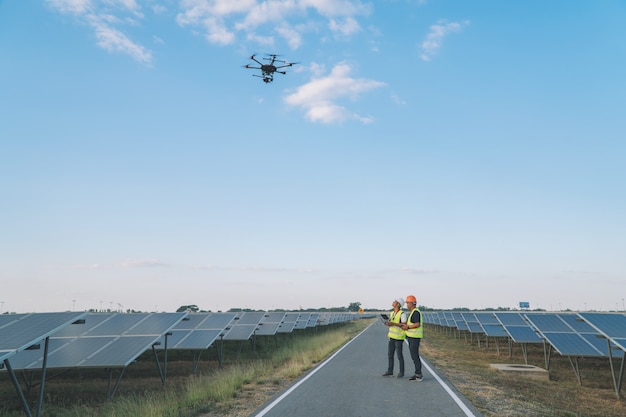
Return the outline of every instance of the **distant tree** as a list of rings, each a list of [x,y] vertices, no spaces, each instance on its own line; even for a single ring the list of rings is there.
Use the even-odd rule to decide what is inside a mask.
[[[197,305],[193,304],[191,305],[184,305],[180,307],[175,311],[177,312],[197,312],[199,311],[199,307]]]
[[[347,310],[353,312],[357,312],[359,311],[361,307],[361,303],[359,302],[351,302],[347,308]]]

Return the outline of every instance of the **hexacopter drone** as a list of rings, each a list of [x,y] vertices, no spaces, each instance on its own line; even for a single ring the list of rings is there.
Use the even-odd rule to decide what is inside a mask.
[[[270,83],[273,81],[273,77],[274,73],[286,74],[286,71],[279,71],[280,68],[290,67],[298,63],[296,62],[289,62],[282,60],[277,59],[278,55],[274,54],[267,54],[268,56],[261,59],[270,62],[265,64],[256,59],[254,54],[249,58],[259,64],[259,66],[244,65],[244,68],[251,69],[261,69],[261,75],[253,74],[253,76],[260,77],[266,83]],[[282,65],[276,65],[276,63],[284,64]]]

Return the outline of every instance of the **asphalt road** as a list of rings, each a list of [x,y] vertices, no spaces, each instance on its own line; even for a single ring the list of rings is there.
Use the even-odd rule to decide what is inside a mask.
[[[327,360],[312,370],[254,412],[250,416],[261,417],[322,417],[326,416],[357,417],[402,417],[406,416],[433,417],[483,417],[452,385],[437,374],[429,363],[423,360],[423,372],[424,378],[422,382],[409,382],[408,378],[414,369],[408,349],[408,345],[403,346],[407,376],[401,379],[381,376],[386,369],[387,359],[387,328],[379,322],[369,327]]]

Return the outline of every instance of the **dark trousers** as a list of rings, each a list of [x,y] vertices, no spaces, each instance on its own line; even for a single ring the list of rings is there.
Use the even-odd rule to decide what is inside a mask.
[[[413,360],[415,368],[415,375],[422,375],[422,367],[421,360],[419,354],[419,349],[421,338],[417,338],[407,337],[411,359]]]
[[[399,364],[399,372],[404,375],[405,366],[403,354],[403,340],[397,340],[389,338],[388,347],[388,368],[387,370],[389,373],[393,373],[394,365],[394,354],[397,353]]]

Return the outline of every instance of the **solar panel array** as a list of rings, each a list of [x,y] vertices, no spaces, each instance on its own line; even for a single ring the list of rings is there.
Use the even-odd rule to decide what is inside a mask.
[[[149,349],[153,349],[161,378],[164,384],[167,371],[167,351],[172,349],[207,350],[217,339],[243,341],[258,336],[269,336],[317,326],[319,314],[274,312],[208,313],[108,313],[67,312],[63,313],[0,314],[0,371],[9,374],[27,415],[31,413],[14,371],[41,370],[39,414],[42,402],[47,369],[67,369],[106,368],[112,378],[113,369],[119,369],[117,381],[113,387],[109,383],[108,392],[109,399],[114,394],[124,373],[124,369]],[[342,322],[374,316],[338,313],[328,313],[326,324]],[[157,350],[165,350],[165,368],[160,366]],[[46,348],[40,350],[42,343]],[[199,359],[199,353],[194,360]]]
[[[617,357],[621,359],[620,371],[613,371],[616,392],[619,396],[624,370],[624,362],[626,358],[626,314],[618,313],[600,313],[582,312],[578,313],[550,312],[450,312],[435,311],[424,313],[424,319],[426,323],[454,329],[459,332],[466,332],[471,335],[484,336],[487,341],[489,337],[506,337],[510,343],[520,343],[526,360],[527,344],[543,344],[546,361],[546,368],[548,368],[551,349],[570,359],[579,382],[581,382],[577,358],[609,358],[611,362],[611,369],[618,368],[613,359]]]
[[[247,340],[254,336],[268,336],[316,326],[320,315],[316,313],[269,312],[211,313],[136,313],[132,314],[112,313],[43,313],[0,315],[0,362],[10,358],[13,369],[24,370],[41,368],[42,362],[41,352],[27,349],[48,336],[50,341],[47,368],[124,368],[153,346],[157,349],[171,349],[185,349],[194,350],[207,349],[218,339],[238,341]],[[324,313],[328,324],[348,321],[364,316],[347,313]],[[68,325],[82,319],[85,323],[79,327]]]

